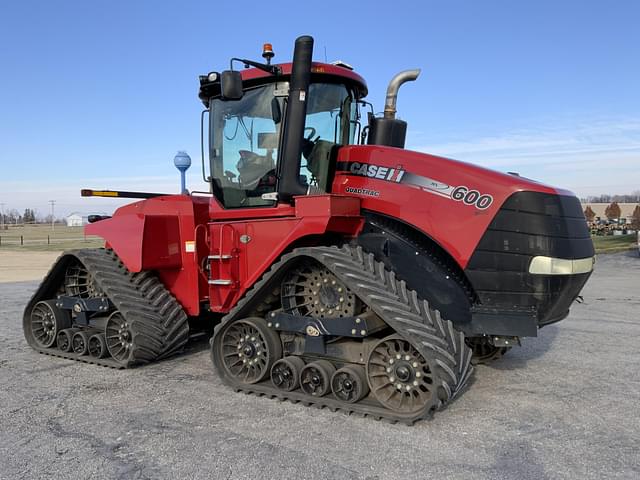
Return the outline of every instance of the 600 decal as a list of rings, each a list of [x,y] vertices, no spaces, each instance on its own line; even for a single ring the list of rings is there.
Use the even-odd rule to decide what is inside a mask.
[[[451,198],[456,201],[461,201],[467,205],[473,205],[477,208],[483,210],[487,208],[492,204],[493,200],[492,196],[487,194],[481,194],[476,190],[471,190],[465,186],[458,186],[451,192]]]

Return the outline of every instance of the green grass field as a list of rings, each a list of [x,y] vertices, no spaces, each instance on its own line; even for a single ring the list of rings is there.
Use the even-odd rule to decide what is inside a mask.
[[[631,234],[627,235],[596,236],[592,237],[596,253],[614,253],[628,250],[636,246],[636,234]]]
[[[23,226],[8,226],[6,230],[0,230],[0,250],[48,251],[57,251],[69,249],[99,247],[103,245],[103,240],[97,237],[85,236],[83,231],[83,227],[69,227],[57,224],[53,230],[50,225],[27,225]]]

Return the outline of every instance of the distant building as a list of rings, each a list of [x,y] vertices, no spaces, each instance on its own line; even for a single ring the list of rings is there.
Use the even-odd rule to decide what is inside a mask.
[[[595,214],[595,221],[606,221],[608,220],[605,214],[605,210],[611,203],[586,203],[582,203],[582,208],[583,212],[589,205]],[[618,203],[621,210],[620,223],[631,223],[633,213],[638,203]]]
[[[88,224],[88,219],[89,215],[101,215],[103,216],[107,214],[103,212],[97,213],[85,214],[78,212],[73,212],[65,218],[66,225],[69,227],[74,227],[83,226]]]

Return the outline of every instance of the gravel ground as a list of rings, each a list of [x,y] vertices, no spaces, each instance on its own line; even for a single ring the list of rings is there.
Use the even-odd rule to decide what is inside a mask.
[[[26,346],[21,333],[21,310],[37,283],[0,283],[0,479],[170,478],[209,479],[263,478],[328,479],[446,478],[451,479],[640,478],[640,383],[638,339],[640,335],[640,259],[629,253],[600,256],[594,275],[584,291],[585,303],[575,305],[568,320],[542,329],[538,339],[529,339],[501,360],[477,369],[471,388],[445,411],[411,428],[235,393],[224,387],[213,372],[205,345],[195,343],[188,354],[139,369],[118,371],[36,354]]]

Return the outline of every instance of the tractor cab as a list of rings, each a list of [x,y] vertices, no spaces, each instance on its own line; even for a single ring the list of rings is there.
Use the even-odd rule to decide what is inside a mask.
[[[288,200],[294,195],[327,192],[335,166],[335,156],[338,146],[353,144],[360,129],[358,101],[366,95],[367,91],[364,80],[344,64],[311,63],[309,54],[306,78],[296,77],[291,63],[278,65],[262,64],[248,60],[236,59],[248,68],[240,72],[231,70],[221,73],[213,72],[200,77],[200,97],[206,108],[203,113],[203,124],[208,115],[209,166],[203,165],[204,180],[211,184],[211,191],[225,208],[272,206],[279,200]],[[265,45],[265,57],[270,62],[269,47]]]

